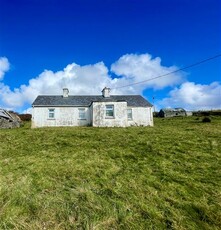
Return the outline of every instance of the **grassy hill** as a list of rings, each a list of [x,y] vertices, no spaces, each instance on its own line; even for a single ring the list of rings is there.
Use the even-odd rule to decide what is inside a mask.
[[[155,118],[155,127],[105,128],[81,127],[69,128],[52,128],[30,129],[30,123],[26,124],[23,128],[10,130],[0,130],[0,229],[180,229],[221,229],[221,118],[213,117],[211,123],[204,123],[192,117],[184,118],[163,119]]]

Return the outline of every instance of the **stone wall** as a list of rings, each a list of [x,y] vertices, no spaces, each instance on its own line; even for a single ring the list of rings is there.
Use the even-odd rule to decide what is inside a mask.
[[[4,129],[11,128],[16,128],[20,127],[20,122],[18,121],[11,121],[2,117],[0,117],[0,128]]]

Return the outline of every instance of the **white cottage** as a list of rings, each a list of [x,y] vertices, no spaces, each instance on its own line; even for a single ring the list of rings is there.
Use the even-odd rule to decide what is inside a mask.
[[[57,96],[42,95],[37,97],[33,104],[32,123],[32,127],[63,126],[84,126],[107,127],[111,127],[118,126],[116,127],[139,126],[153,126],[153,106],[140,95],[110,95],[110,89],[105,87],[102,91],[102,95],[97,95],[73,96],[69,95],[69,91],[67,88],[63,89],[63,95]]]

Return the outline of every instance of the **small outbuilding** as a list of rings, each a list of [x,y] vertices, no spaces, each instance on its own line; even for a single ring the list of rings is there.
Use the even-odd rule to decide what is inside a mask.
[[[186,111],[182,108],[164,108],[166,109],[161,109],[158,114],[159,117],[174,117],[183,116],[181,117],[187,116],[187,115]]]
[[[20,127],[21,120],[20,119],[15,113],[7,111],[8,110],[0,109],[0,128],[16,128]]]

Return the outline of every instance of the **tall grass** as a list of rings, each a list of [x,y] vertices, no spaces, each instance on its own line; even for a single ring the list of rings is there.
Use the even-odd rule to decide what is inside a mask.
[[[52,128],[30,129],[30,123],[26,124],[23,128],[10,130],[0,130],[0,229],[221,229],[221,223],[221,119],[213,117],[211,123],[204,123],[191,117],[189,118],[155,119],[155,127],[105,128],[80,127],[66,128]]]

